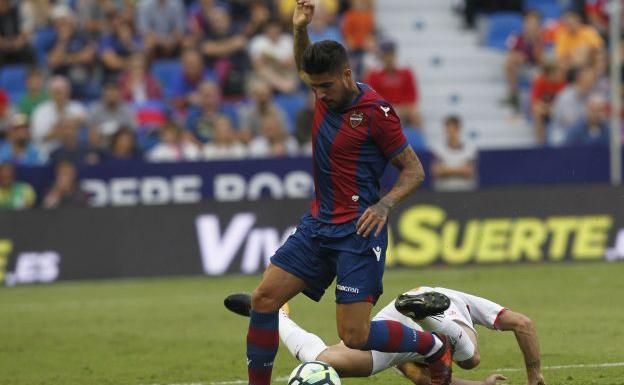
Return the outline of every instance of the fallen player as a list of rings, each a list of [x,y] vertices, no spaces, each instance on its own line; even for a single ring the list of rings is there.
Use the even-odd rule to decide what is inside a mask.
[[[492,330],[513,331],[518,345],[524,356],[528,385],[545,385],[540,368],[539,344],[533,323],[527,316],[480,297],[445,288],[420,287],[407,292],[391,302],[374,316],[373,320],[380,321],[386,320],[399,322],[411,328],[445,334],[450,338],[453,346],[453,360],[463,369],[471,369],[477,366],[480,362],[475,325],[481,325]],[[375,351],[364,351],[347,348],[342,342],[328,347],[318,336],[303,329],[291,319],[286,305],[279,313],[279,332],[280,338],[294,356],[301,361],[323,361],[334,367],[341,377],[368,377],[389,368],[395,368],[417,385],[429,385],[428,371],[423,356],[415,353],[387,353]],[[225,304],[228,309],[238,314],[249,316],[250,296],[246,294],[234,294],[226,297]],[[452,385],[493,385],[506,378],[499,374],[492,374],[482,381],[472,381],[453,377]]]

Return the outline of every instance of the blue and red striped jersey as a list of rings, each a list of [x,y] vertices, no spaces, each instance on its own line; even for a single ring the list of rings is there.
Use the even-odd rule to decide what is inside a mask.
[[[313,155],[313,170],[315,186],[315,197],[311,203],[311,215],[322,223],[340,224],[356,219],[370,206],[376,203],[380,198],[380,179],[389,160],[405,149],[408,145],[402,130],[399,118],[391,105],[366,84],[357,83],[360,93],[351,105],[340,111],[329,110],[321,100],[316,101],[312,131]]]

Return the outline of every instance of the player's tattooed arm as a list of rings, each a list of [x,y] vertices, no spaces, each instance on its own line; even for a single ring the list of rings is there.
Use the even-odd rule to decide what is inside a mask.
[[[311,22],[314,11],[314,4],[313,0],[296,0],[297,4],[293,16],[293,32],[294,36],[293,40],[294,48],[294,56],[297,69],[300,74],[302,74],[302,58],[304,50],[310,45],[310,40],[307,31],[307,25]]]
[[[424,179],[424,171],[421,163],[411,147],[409,146],[399,154],[390,160],[400,171],[398,178],[391,190],[379,201],[375,204],[366,209],[356,224],[356,232],[366,238],[373,230],[376,237],[380,234],[387,220],[390,209],[410,194]]]
[[[391,208],[404,199],[411,193],[424,181],[425,175],[422,164],[413,150],[410,145],[391,160],[392,164],[399,169],[400,173],[393,187],[379,202]]]

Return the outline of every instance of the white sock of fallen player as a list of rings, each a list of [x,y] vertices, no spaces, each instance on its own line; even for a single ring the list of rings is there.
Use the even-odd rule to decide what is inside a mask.
[[[456,361],[464,361],[469,359],[474,355],[475,347],[470,338],[460,325],[459,325],[448,316],[443,313],[434,318],[428,317],[418,322],[424,330],[445,334],[450,338],[455,345],[455,350],[452,358]]]
[[[308,332],[295,323],[283,310],[279,310],[279,335],[281,340],[287,347],[293,356],[302,362],[310,361],[314,361],[323,351],[327,349],[327,345],[316,335]]]

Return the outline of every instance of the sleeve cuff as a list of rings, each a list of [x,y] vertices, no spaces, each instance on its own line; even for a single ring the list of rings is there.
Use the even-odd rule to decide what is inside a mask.
[[[391,159],[398,155],[399,154],[406,148],[407,148],[409,144],[408,143],[406,139],[400,146],[390,153],[388,157]]]

